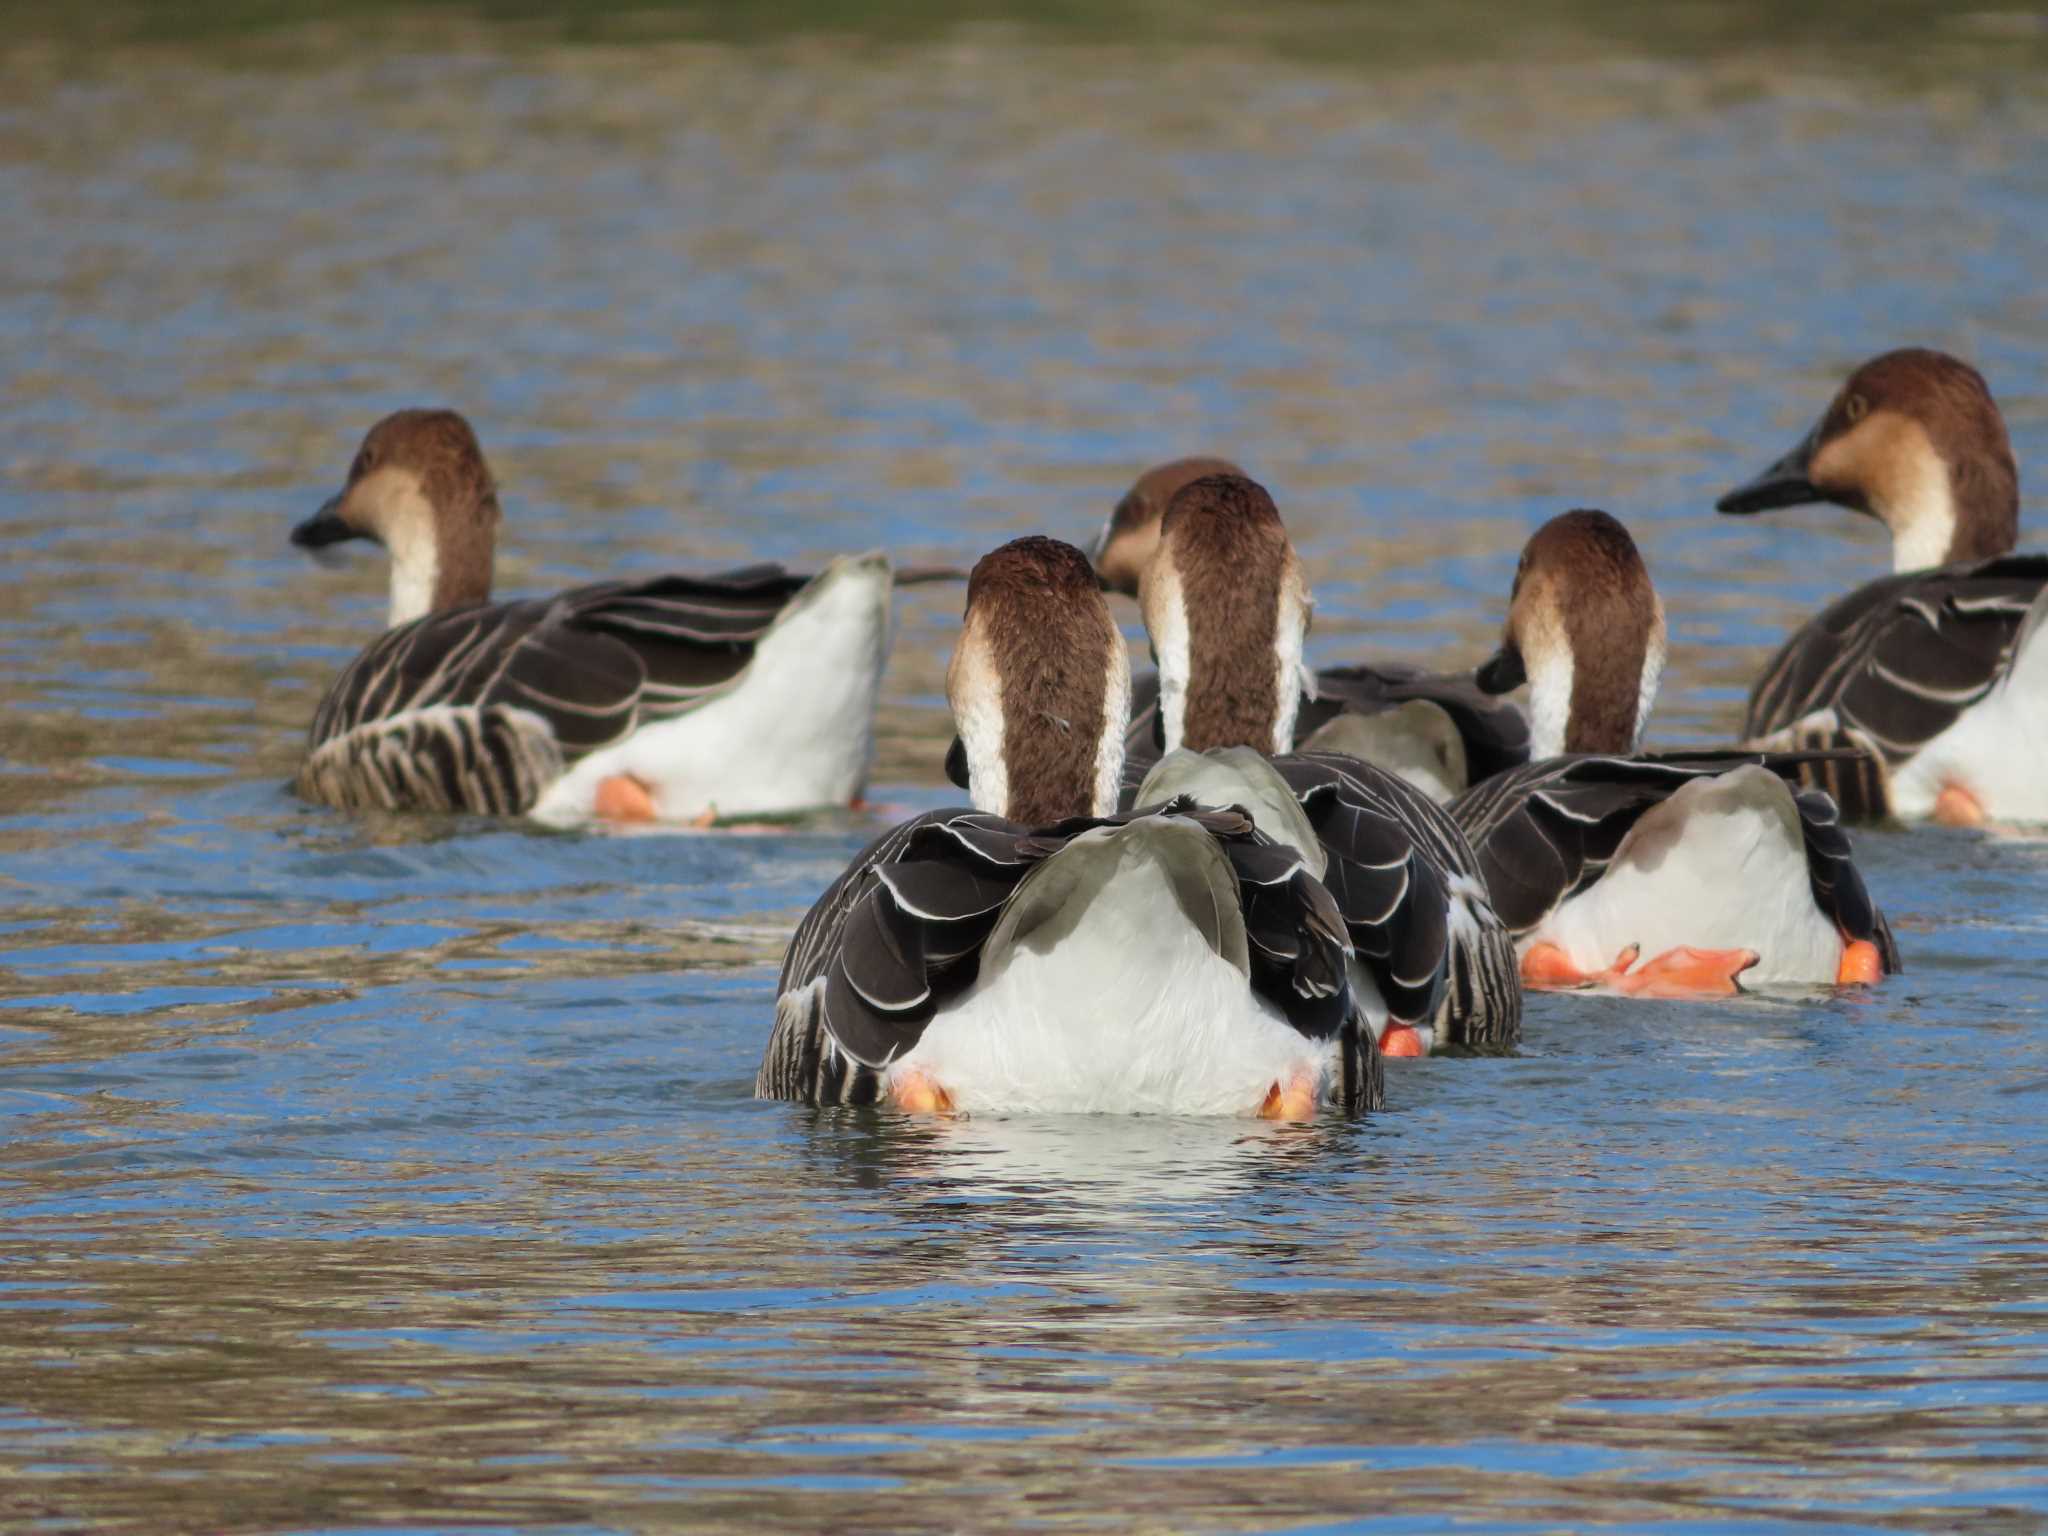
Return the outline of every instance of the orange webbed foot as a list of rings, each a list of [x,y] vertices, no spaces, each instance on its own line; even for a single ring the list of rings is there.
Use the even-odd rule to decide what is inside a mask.
[[[1257,1113],[1262,1119],[1296,1121],[1312,1119],[1317,1111],[1318,1097],[1316,1083],[1311,1075],[1297,1072],[1289,1076],[1285,1085],[1276,1080],[1269,1088]]]
[[[1741,989],[1736,978],[1759,963],[1759,953],[1748,949],[1703,950],[1688,946],[1679,946],[1657,956],[1629,974],[1612,980],[1611,984],[1626,995],[1664,998],[1721,997],[1736,995]]]
[[[1846,937],[1836,979],[1837,985],[1872,985],[1882,980],[1884,975],[1882,956],[1876,945],[1868,940],[1852,940]]]
[[[633,775],[621,773],[610,776],[600,781],[596,788],[593,808],[596,815],[604,819],[625,822],[650,822],[658,819],[651,788],[646,782]]]
[[[1959,827],[1979,827],[1986,823],[1988,816],[1981,802],[1972,792],[1958,785],[1951,783],[1941,790],[1935,801],[1932,818],[1937,824]]]
[[[911,1113],[951,1113],[955,1106],[951,1093],[919,1068],[901,1069],[892,1075],[889,1086],[890,1099],[898,1108]]]
[[[1531,946],[1521,959],[1521,977],[1525,987],[1534,990],[1568,989],[1601,984],[1618,984],[1639,955],[1639,946],[1627,946],[1607,969],[1596,972],[1587,972],[1578,967],[1560,946],[1544,941]]]
[[[1380,1038],[1379,1045],[1382,1055],[1391,1058],[1420,1058],[1427,1054],[1419,1033],[1413,1026],[1390,1021]]]

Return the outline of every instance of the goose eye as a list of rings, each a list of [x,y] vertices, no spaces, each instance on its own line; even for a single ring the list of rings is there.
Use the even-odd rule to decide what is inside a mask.
[[[1868,400],[1859,393],[1851,393],[1845,400],[1844,407],[1846,418],[1852,424],[1861,420],[1868,411]]]

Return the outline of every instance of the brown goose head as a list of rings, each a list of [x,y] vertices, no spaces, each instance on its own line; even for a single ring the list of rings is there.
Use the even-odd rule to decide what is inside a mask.
[[[500,511],[491,474],[470,424],[455,410],[407,409],[390,414],[370,429],[351,464],[343,489],[292,531],[291,541],[302,548],[316,549],[349,539],[368,538],[383,545],[391,558],[391,624],[395,626],[434,611],[483,602],[489,598]]]
[[[1791,451],[1715,504],[1721,513],[1754,513],[1807,502],[1827,501],[1880,519],[1892,533],[1895,570],[1906,571],[2008,553],[2018,541],[2018,474],[2005,425],[1981,373],[1946,353],[1912,347],[1882,354],[1854,370],[1814,427]]]
[[[1008,542],[979,560],[970,575],[964,620],[947,673],[947,693],[959,736],[956,753],[975,807],[1032,826],[1079,815],[1108,815],[1116,809],[1130,704],[1130,672],[1127,652],[1087,558],[1072,545],[1042,536]]]
[[[1196,478],[1174,494],[1161,521],[1159,545],[1141,580],[1139,598],[1160,673],[1161,721],[1166,749],[1247,746],[1268,754],[1290,750],[1300,695],[1302,652],[1312,609],[1310,592],[1274,503],[1264,488],[1239,474]]]
[[[1158,547],[1160,522],[1169,502],[1180,489],[1194,480],[1213,475],[1243,476],[1243,471],[1226,459],[1199,456],[1174,460],[1144,471],[1123,497],[1088,551],[1105,590],[1137,597],[1142,574]]]
[[[1639,748],[1666,657],[1666,626],[1662,606],[1634,542],[1621,522],[1598,510],[1573,510],[1548,521],[1526,544],[1514,581],[1502,649],[1478,670],[1477,684],[1489,693],[1504,693],[1526,682],[1530,685],[1531,753],[1538,760],[1566,753],[1632,753]]]

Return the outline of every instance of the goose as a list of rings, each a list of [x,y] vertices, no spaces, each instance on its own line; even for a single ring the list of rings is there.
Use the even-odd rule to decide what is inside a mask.
[[[1420,904],[1435,941],[1402,967],[1395,990],[1377,978],[1382,1052],[1398,1056],[1423,1055],[1440,1048],[1503,1050],[1519,1038],[1521,1001],[1512,942],[1488,899],[1475,857],[1459,829],[1431,797],[1394,773],[1341,751],[1289,751],[1296,738],[1301,656],[1312,609],[1311,593],[1274,501],[1264,487],[1242,475],[1194,478],[1175,491],[1160,522],[1160,539],[1140,582],[1139,601],[1158,667],[1162,759],[1149,786],[1131,793],[1130,804],[1187,781],[1196,770],[1175,760],[1242,751],[1265,755],[1312,828],[1329,862],[1323,878],[1343,911],[1361,957],[1376,954],[1375,925],[1395,900]],[[1147,758],[1139,752],[1127,780]]]
[[[1400,663],[1375,661],[1302,672],[1291,747],[1331,751],[1372,761],[1444,804],[1467,784],[1528,760],[1529,727],[1514,703],[1484,695],[1465,674],[1438,674]],[[1142,575],[1159,547],[1164,511],[1177,493],[1195,480],[1218,475],[1246,478],[1230,460],[1204,456],[1174,460],[1149,469],[1131,486],[1089,548],[1104,589],[1138,598]],[[1130,744],[1133,751],[1150,757],[1164,749],[1157,672],[1135,679]]]
[[[1638,751],[1666,658],[1666,618],[1646,566],[1625,526],[1603,511],[1581,509],[1551,519],[1528,541],[1514,580],[1503,646],[1478,672],[1479,686],[1498,692],[1529,685],[1535,760],[1472,788],[1449,806],[1478,855],[1494,905],[1515,935],[1524,981],[1539,989],[1599,985],[1621,993],[1661,997],[1722,996],[1753,984],[1807,985],[1872,982],[1900,967],[1892,934],[1864,887],[1833,801],[1821,790],[1796,791],[1785,781],[1803,766],[1802,756],[1751,752],[1704,752],[1643,756]]]
[[[1327,1100],[1354,1112],[1379,1105],[1382,1075],[1372,1032],[1348,981],[1353,952],[1344,917],[1314,873],[1320,851],[1304,832],[1295,844],[1268,837],[1249,811],[1171,795],[1139,812],[1117,812],[1130,681],[1127,653],[1085,556],[1074,546],[1036,535],[1006,543],[975,564],[946,684],[973,807],[930,811],[893,828],[860,853],[801,921],[782,966],[773,1028],[756,1081],[757,1097],[829,1104],[889,1103],[908,1112],[1140,1112],[1305,1118]],[[1397,903],[1375,936],[1398,961],[1408,950],[1408,907]],[[1265,800],[1294,802],[1266,785]]]
[[[1818,421],[1793,449],[1715,504],[1723,514],[1753,514],[1810,502],[1830,502],[1878,519],[1892,534],[1894,574],[1868,582],[1827,607],[1784,642],[1750,692],[1744,732],[1757,747],[1856,747],[1863,755],[1808,766],[1806,776],[1831,791],[1850,820],[1927,820],[1954,825],[2048,820],[2048,552],[2018,553],[2018,474],[2003,418],[1980,372],[1948,353],[1909,347],[1874,357],[1851,373]]]
[[[342,809],[465,811],[568,825],[595,819],[708,823],[717,816],[777,814],[855,801],[864,789],[878,686],[888,644],[891,566],[879,553],[840,558],[810,578],[765,563],[721,574],[603,582],[536,599],[491,602],[494,550],[500,512],[495,483],[470,423],[453,409],[406,409],[383,418],[366,434],[341,490],[292,531],[292,543],[310,550],[361,537],[381,544],[391,557],[389,628],[341,671],[318,708],[294,787],[305,799]]]

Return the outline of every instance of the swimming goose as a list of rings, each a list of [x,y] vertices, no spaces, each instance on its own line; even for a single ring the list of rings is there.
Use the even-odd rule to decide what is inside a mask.
[[[1138,813],[1116,814],[1129,683],[1128,656],[1084,555],[1055,539],[1023,538],[1001,547],[976,564],[946,682],[975,809],[930,811],[892,830],[862,852],[802,920],[783,964],[773,1031],[756,1082],[757,1096],[827,1103],[891,1102],[908,1110],[1236,1113],[1299,1119],[1326,1096],[1353,1110],[1378,1104],[1379,1059],[1346,980],[1351,950],[1342,916],[1312,872],[1314,850],[1273,841],[1242,810],[1203,808],[1180,796]]]
[[[1833,802],[1821,791],[1794,792],[1780,776],[1797,774],[1802,757],[1744,751],[1637,755],[1665,660],[1665,616],[1646,567],[1625,527],[1602,511],[1578,510],[1551,520],[1530,539],[1515,578],[1503,647],[1478,673],[1480,685],[1499,692],[1528,683],[1536,760],[1465,792],[1449,808],[1476,848],[1494,904],[1515,934],[1525,980],[1532,986],[1607,985],[1620,992],[1662,996],[1724,995],[1741,989],[1735,979],[1791,985],[1870,981],[1899,968],[1891,933],[1863,887]]]
[[[1528,760],[1528,726],[1515,704],[1483,694],[1465,674],[1434,674],[1400,663],[1385,662],[1331,667],[1303,673],[1290,747],[1334,751],[1375,763],[1443,803],[1469,784]],[[1105,589],[1137,597],[1143,572],[1159,546],[1161,519],[1174,496],[1191,482],[1217,474],[1244,478],[1243,471],[1227,460],[1199,457],[1171,461],[1144,472],[1120,501],[1091,547],[1091,556]],[[1164,749],[1157,673],[1145,673],[1135,679],[1130,744],[1133,751],[1150,756]]]
[[[1396,903],[1417,906],[1434,940],[1401,965],[1398,978],[1370,977],[1386,1006],[1381,1044],[1389,1055],[1420,1055],[1440,1046],[1494,1049],[1512,1045],[1519,1035],[1520,1001],[1512,943],[1487,898],[1477,862],[1462,833],[1432,798],[1393,773],[1341,752],[1288,751],[1296,738],[1301,654],[1312,607],[1310,592],[1273,500],[1263,487],[1240,475],[1196,478],[1175,493],[1161,522],[1159,542],[1140,583],[1140,603],[1159,669],[1159,719],[1167,757],[1155,776],[1181,756],[1245,747],[1267,754],[1323,847],[1329,865],[1322,877],[1344,913],[1365,968],[1385,953],[1379,927]],[[1184,782],[1185,768],[1165,781]],[[1142,788],[1130,802],[1146,804]]]
[[[891,568],[879,553],[838,559],[813,579],[764,564],[722,574],[597,583],[536,600],[489,602],[499,509],[494,482],[470,424],[454,410],[401,410],[377,423],[362,442],[342,490],[292,532],[292,542],[310,550],[357,537],[381,542],[391,557],[390,628],[341,672],[318,709],[295,787],[305,798],[342,808],[524,813],[557,825],[598,817],[682,822],[846,804],[862,792],[870,751],[874,705],[887,646]]]
[[[2048,561],[2048,553],[2016,554],[2019,477],[2004,422],[1981,374],[1955,357],[1927,349],[1902,349],[1871,359],[1853,372],[1814,427],[1790,452],[1716,503],[1721,513],[1746,514],[1823,500],[1875,517],[1892,532],[1895,571],[1842,597],[1790,637],[1752,688],[1744,731],[1761,747],[1861,747],[1864,758],[1807,769],[1808,777],[1831,790],[1850,819],[1931,819],[1952,824],[2048,820]]]

